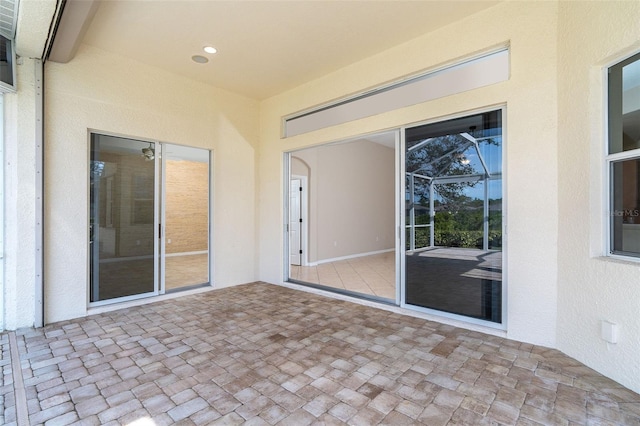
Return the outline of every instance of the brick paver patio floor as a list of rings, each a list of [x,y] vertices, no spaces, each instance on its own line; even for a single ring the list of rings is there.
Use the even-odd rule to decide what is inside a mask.
[[[0,391],[0,424],[164,425],[169,424],[278,424],[299,426],[309,424],[397,425],[410,424],[440,425],[449,424],[480,425],[486,424],[551,425],[588,424],[640,424],[640,396],[556,350],[504,339],[343,301],[263,283],[253,283],[54,324],[41,329],[5,333],[0,337],[2,376]],[[21,378],[13,373],[11,351],[20,352]]]

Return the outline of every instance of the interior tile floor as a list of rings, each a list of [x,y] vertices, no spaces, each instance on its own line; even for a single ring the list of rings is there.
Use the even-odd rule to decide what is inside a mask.
[[[165,260],[165,286],[166,290],[170,290],[179,288],[208,283],[209,281],[209,257],[207,253],[201,253],[199,254],[194,254],[174,256],[167,256]]]
[[[407,281],[407,301],[411,304],[482,319],[486,319],[482,281],[490,281],[497,287],[501,287],[502,271],[502,253],[498,251],[488,251],[460,248],[435,247],[406,253]],[[306,266],[290,265],[290,279],[301,282],[315,284],[337,289],[394,300],[396,296],[396,268],[395,251],[332,262],[322,263],[316,266]]]
[[[290,278],[294,280],[315,284],[319,284],[329,287],[395,300],[396,294],[395,251],[333,262],[323,263],[316,266],[305,266],[291,265]]]
[[[164,425],[245,424],[256,425],[306,425],[310,424],[391,425],[541,425],[640,425],[640,396],[558,351],[462,329],[374,308],[264,283],[253,283],[53,324],[41,329],[25,329],[0,335],[1,359],[0,424]]]

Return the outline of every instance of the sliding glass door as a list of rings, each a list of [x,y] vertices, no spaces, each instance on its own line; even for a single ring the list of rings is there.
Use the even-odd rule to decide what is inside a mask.
[[[90,177],[89,244],[90,254],[89,303],[95,305],[156,295],[171,291],[209,284],[209,235],[209,189],[210,175],[208,150],[96,134],[92,134],[90,144]]]
[[[503,324],[503,143],[502,108],[454,119],[365,136],[342,142],[316,146],[290,152],[284,157],[288,168],[285,185],[285,280],[336,292],[396,304],[408,308],[496,326]],[[402,133],[404,141],[395,143]]]
[[[406,230],[405,277],[405,300],[406,304],[502,324],[502,111],[498,110],[472,116],[405,129],[405,226]]]
[[[91,134],[90,182],[90,302],[94,303],[114,299],[127,298],[158,293],[157,271],[158,267],[158,162],[156,158],[156,144],[111,136]]]
[[[162,169],[163,173],[162,266],[163,289],[167,292],[209,284],[209,187],[210,175],[208,150],[169,144],[163,144]]]

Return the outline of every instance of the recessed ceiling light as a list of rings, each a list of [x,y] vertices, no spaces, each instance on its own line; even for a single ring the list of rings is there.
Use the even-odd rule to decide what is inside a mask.
[[[191,59],[195,62],[201,64],[207,63],[209,61],[206,57],[199,55],[193,55]]]
[[[203,48],[205,52],[211,54],[215,54],[217,51],[217,49],[211,46],[206,46]]]

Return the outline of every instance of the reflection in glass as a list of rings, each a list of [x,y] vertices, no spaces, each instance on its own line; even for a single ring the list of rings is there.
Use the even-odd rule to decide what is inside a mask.
[[[640,257],[640,159],[631,159],[612,163],[612,180],[613,184],[611,221],[612,225],[612,253],[636,257]]]
[[[618,255],[640,257],[640,53],[629,58],[609,68],[608,77],[609,91],[608,95],[609,111],[608,117],[609,137],[609,154],[624,154],[624,158],[617,158],[609,162],[610,174],[610,253]]]
[[[624,152],[640,149],[640,54],[637,54],[609,68],[608,77],[608,106],[609,154]]]
[[[15,61],[14,44],[12,40],[8,39],[2,35],[0,35],[0,83],[15,89],[14,80],[15,76],[14,61]]]
[[[95,302],[153,292],[155,288],[155,233],[154,216],[155,194],[155,161],[147,161],[142,154],[142,149],[149,147],[149,143],[103,135],[91,134],[90,186],[90,301]]]
[[[406,130],[406,180],[405,195],[407,236],[406,269],[406,303],[414,305],[500,323],[502,319],[502,140],[501,111],[492,112],[412,128]],[[424,228],[429,230],[427,238]]]
[[[484,200],[479,195],[484,193],[482,186],[483,182],[469,182],[467,186],[460,184],[440,184],[434,183],[436,198],[434,204],[435,246],[475,248],[482,249],[483,243]]]

